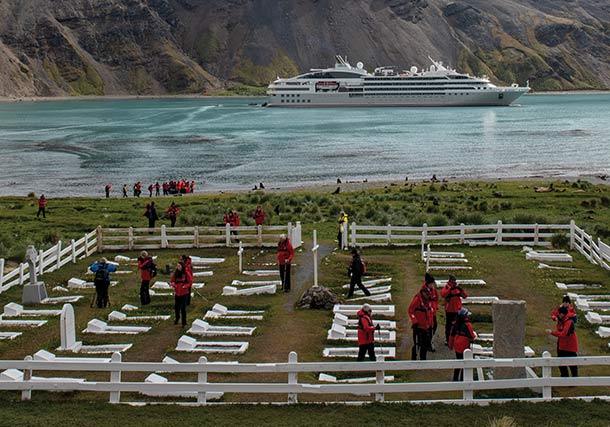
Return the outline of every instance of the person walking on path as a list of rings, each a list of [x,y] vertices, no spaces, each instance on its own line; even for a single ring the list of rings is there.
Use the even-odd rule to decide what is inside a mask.
[[[455,351],[456,359],[462,360],[464,358],[463,354],[465,350],[470,348],[472,342],[476,339],[477,335],[473,330],[472,325],[469,318],[470,314],[466,308],[461,308],[458,312],[455,320],[451,328],[448,344],[448,348]],[[455,368],[453,374],[453,381],[463,381],[463,369]]]
[[[151,300],[149,290],[150,281],[152,280],[155,269],[153,259],[146,251],[142,251],[138,260],[137,266],[140,271],[141,278],[140,297],[140,301],[142,306],[150,304]]]
[[[430,346],[429,340],[430,336],[429,333],[432,323],[432,308],[429,299],[429,291],[425,288],[421,288],[414,297],[408,309],[408,314],[410,318],[413,331],[413,345],[411,355],[411,360],[416,360],[419,353],[419,360],[426,360],[428,350]]]
[[[437,313],[439,306],[439,296],[438,292],[436,288],[436,282],[435,278],[426,272],[424,281],[422,287],[424,287],[428,290],[429,294],[429,298],[430,304],[432,308],[432,323],[431,327],[429,331],[430,337],[430,346],[429,350],[433,352],[436,350],[433,343],[433,338],[437,329]]]
[[[190,292],[189,280],[183,264],[180,261],[176,266],[176,268],[170,279],[170,286],[174,288],[175,296],[175,303],[174,307],[175,311],[175,319],[174,324],[178,324],[181,321],[183,328],[187,323],[186,314],[187,296]]]
[[[110,198],[110,196],[111,184],[107,183],[109,184],[106,184],[105,189],[105,196],[106,198]]]
[[[155,227],[155,223],[159,218],[156,209],[155,202],[151,202],[151,203],[146,205],[146,209],[143,215],[144,216],[148,218],[148,223],[149,228],[153,228]],[[152,234],[152,232],[149,233]]]
[[[123,198],[128,198],[128,189],[127,184],[124,184],[122,190],[123,194]]]
[[[461,298],[467,298],[468,294],[457,284],[457,280],[454,275],[450,275],[448,281],[441,291],[441,297],[445,299],[444,306],[446,315],[445,334],[445,342],[448,343],[451,327],[457,316],[457,314],[462,306]]]
[[[345,232],[347,232],[348,215],[343,211],[341,211],[337,222],[338,224],[338,233],[337,237],[338,243],[338,247],[340,250],[343,249],[343,232],[345,227]]]
[[[184,266],[184,269],[187,275],[189,287],[189,292],[187,295],[187,303],[186,301],[187,306],[190,305],[191,301],[191,294],[190,290],[192,289],[193,281],[192,260],[189,256],[185,255],[181,255],[181,262]]]
[[[362,260],[358,251],[356,248],[352,248],[352,259],[349,267],[348,268],[348,276],[350,276],[350,286],[348,291],[347,298],[353,298],[354,290],[356,285],[363,291],[366,296],[370,296],[371,294],[369,290],[362,284],[362,277],[366,270],[365,264]]]
[[[179,213],[179,207],[174,203],[176,202],[172,202],[168,208],[167,211],[167,215],[170,220],[171,226],[172,227],[174,227]]]
[[[288,237],[284,234],[282,234],[278,243],[277,252],[277,258],[279,267],[279,271],[282,288],[286,293],[290,292],[291,286],[291,263],[294,257],[294,249]]]
[[[46,218],[46,210],[47,200],[44,195],[45,194],[41,194],[40,198],[38,200],[38,211],[36,215],[37,219],[42,212],[43,219],[44,218]]]
[[[367,352],[371,361],[376,361],[374,338],[374,334],[375,330],[381,330],[379,325],[374,326],[372,319],[372,307],[368,304],[364,304],[361,309],[357,312],[358,320],[358,334],[357,332],[359,351],[357,361],[363,361]]]
[[[257,226],[262,225],[265,219],[265,213],[262,209],[260,205],[258,205],[254,211],[252,213],[252,219],[253,217]]]
[[[575,331],[576,315],[575,313],[570,313],[568,307],[560,307],[558,310],[556,328],[557,329],[553,331],[547,328],[546,332],[558,338],[557,343],[557,357],[577,357],[578,347],[578,339]],[[569,377],[568,367],[564,366],[559,367],[562,378],[563,377]],[[574,365],[569,367],[572,377],[578,377],[578,366]]]
[[[117,271],[116,265],[108,263],[106,258],[101,258],[101,259],[92,264],[89,268],[94,274],[94,284],[96,291],[97,298],[96,299],[96,304],[98,308],[105,308],[109,303],[108,291],[110,284],[110,273]]]

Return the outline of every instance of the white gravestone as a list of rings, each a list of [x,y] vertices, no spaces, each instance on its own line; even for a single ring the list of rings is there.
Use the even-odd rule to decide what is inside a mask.
[[[24,285],[22,296],[22,304],[39,304],[48,297],[44,283],[37,281],[36,272],[36,268],[37,252],[34,246],[30,245],[26,251],[26,259],[28,266],[30,280],[29,284]]]

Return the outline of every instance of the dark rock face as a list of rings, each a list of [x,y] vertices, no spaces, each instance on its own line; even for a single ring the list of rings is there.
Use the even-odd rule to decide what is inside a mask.
[[[318,286],[314,286],[305,292],[298,303],[298,307],[301,308],[320,309],[331,310],[334,305],[338,303],[338,300],[335,294],[326,287]]]
[[[472,74],[486,74],[498,84],[529,81],[537,89],[565,89],[610,88],[610,4],[605,0],[402,0],[285,0],[21,0],[0,2],[0,96],[194,93],[222,87],[225,81],[233,81],[262,86],[278,75],[285,77],[310,68],[332,65],[335,53],[345,55],[353,62],[363,61],[368,69],[383,65],[395,65],[404,69],[414,65],[423,68],[429,65],[428,55]]]

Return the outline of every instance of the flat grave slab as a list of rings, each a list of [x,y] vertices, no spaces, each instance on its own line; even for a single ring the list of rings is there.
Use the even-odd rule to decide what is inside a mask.
[[[139,393],[147,396],[156,397],[173,397],[196,398],[199,393],[193,392],[174,392],[169,389],[166,391],[144,391]],[[168,379],[158,374],[150,374],[145,380],[146,383],[153,384],[166,384],[170,383]],[[217,400],[223,397],[224,393],[220,392],[205,392],[206,400]]]
[[[243,354],[247,349],[249,345],[248,342],[230,341],[212,341],[208,342],[202,341],[198,341],[190,336],[182,335],[179,340],[176,349],[177,351],[192,352],[218,353],[237,354]]]
[[[568,290],[572,290],[589,289],[601,288],[601,284],[592,284],[570,283],[570,284],[559,282],[555,282],[556,287],[561,290],[567,291]]]
[[[259,320],[263,320],[264,310],[229,310],[227,307],[220,304],[215,304],[212,309],[207,311],[204,317],[206,319],[216,319],[220,318],[229,319],[238,319]]]
[[[73,362],[96,363],[110,363],[112,358],[99,358],[89,357],[85,358],[75,357],[59,357],[52,353],[41,349],[33,355],[33,360],[50,361],[58,361]]]
[[[468,266],[438,265],[432,265],[428,267],[428,270],[433,270],[437,271],[442,270],[442,271],[467,270],[472,270],[472,267]]]
[[[392,297],[390,293],[384,293],[382,294],[373,294],[369,296],[365,296],[353,298],[346,300],[346,302],[366,301],[381,302],[390,302],[392,301]]]
[[[23,332],[0,332],[0,340],[11,340],[16,338],[23,334],[21,333]]]
[[[112,311],[108,316],[108,321],[137,321],[160,320],[168,320],[170,317],[170,315],[162,315],[140,316],[127,316],[126,314],[119,311]]]
[[[482,356],[493,357],[493,347],[484,347],[478,344],[472,344],[472,350],[474,355]],[[525,357],[535,357],[535,353],[533,349],[528,346],[524,346],[524,353]]]
[[[254,276],[279,276],[279,270],[245,270],[241,272],[243,275]]]
[[[362,305],[358,305],[336,304],[333,308],[333,313],[338,313],[349,316],[355,316],[362,307]],[[373,316],[394,317],[395,315],[395,305],[371,305]]]
[[[573,260],[572,256],[566,253],[542,253],[535,251],[527,252],[525,256],[526,260],[534,260],[542,262],[572,262]]]
[[[190,256],[192,264],[214,264],[221,263],[225,262],[225,258],[207,258],[194,256]]]
[[[319,382],[340,383],[356,384],[361,383],[376,382],[376,377],[347,378],[342,379],[338,379],[334,376],[324,373],[320,373],[318,379]],[[384,376],[384,382],[391,382],[395,380],[395,378],[393,375]]]
[[[351,319],[347,316],[339,313],[335,313],[334,316],[333,323],[339,325],[343,326],[358,327],[358,319]],[[379,324],[382,329],[391,330],[396,330],[396,322],[388,320],[379,320],[375,319],[373,324]]]
[[[47,323],[47,320],[6,320],[0,315],[0,327],[38,327],[42,326]]]
[[[459,286],[484,286],[487,284],[484,280],[478,279],[459,279],[456,281]],[[445,280],[436,280],[435,283],[437,287],[438,288],[442,288],[446,285],[447,281]]]
[[[197,318],[192,324],[191,328],[186,332],[193,335],[208,336],[251,336],[257,327],[229,326],[217,326],[211,325],[203,320]]]
[[[249,281],[233,280],[231,283],[232,286],[254,286],[275,285],[281,285],[281,281],[279,280],[267,280]]]
[[[77,302],[84,297],[81,295],[77,295],[73,296],[51,297],[47,298],[40,302],[43,304],[47,304],[49,305],[56,304],[60,304],[73,303]]]
[[[384,284],[392,281],[392,278],[382,278],[378,279],[374,279],[362,281],[362,283],[365,287],[369,288],[378,285]],[[350,285],[349,283],[342,285],[342,288],[347,289],[349,289]]]
[[[57,316],[61,314],[61,310],[36,310],[24,309],[22,305],[12,302],[5,305],[3,314],[2,318],[14,317],[27,316],[37,317],[42,316]]]
[[[83,333],[102,334],[131,334],[129,335],[137,334],[150,331],[151,327],[137,326],[113,326],[109,325],[105,322],[94,318],[87,323],[87,328],[82,331]]]
[[[498,297],[494,296],[470,296],[467,298],[461,298],[463,304],[492,304],[495,302],[500,300]]]
[[[260,286],[248,288],[241,289],[231,286],[227,286],[223,287],[223,291],[222,295],[229,296],[251,295],[270,294],[275,294],[277,289],[277,285],[266,285],[264,286]]]
[[[333,323],[327,334],[327,340],[332,341],[332,340],[345,341],[358,341],[358,329],[348,329],[344,326]],[[382,330],[378,331],[375,331],[375,341],[385,343],[395,343],[396,339],[396,332],[387,330]]]
[[[323,348],[323,357],[336,357],[353,358],[357,358],[359,347],[342,347],[340,348]],[[383,356],[386,358],[395,358],[396,351],[395,347],[386,347],[376,347],[375,352],[377,356]]]

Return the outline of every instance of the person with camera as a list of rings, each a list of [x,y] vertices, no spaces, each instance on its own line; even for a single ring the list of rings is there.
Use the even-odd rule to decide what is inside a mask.
[[[189,278],[183,263],[179,262],[176,266],[176,268],[170,279],[170,286],[174,288],[175,296],[175,303],[174,307],[175,311],[175,319],[174,324],[178,324],[181,321],[183,328],[187,323],[186,316],[187,296],[190,292]]]
[[[455,320],[452,325],[450,332],[448,344],[448,348],[455,351],[456,359],[462,360],[464,358],[463,354],[465,350],[470,348],[472,342],[476,339],[477,335],[473,330],[472,325],[469,318],[471,314],[467,309],[462,307],[458,312]],[[453,381],[463,381],[463,369],[455,368],[453,375]]]
[[[104,257],[92,264],[89,268],[94,274],[94,284],[96,291],[96,302],[97,308],[105,308],[109,303],[108,291],[110,286],[110,273],[117,271],[116,265],[108,263],[107,259]]]
[[[430,329],[433,323],[433,311],[430,301],[428,288],[422,287],[414,297],[408,309],[408,313],[411,320],[413,335],[412,360],[416,360],[419,353],[419,360],[426,360],[428,351],[430,347]]]
[[[547,333],[557,337],[557,357],[577,357],[578,347],[578,339],[575,331],[576,317],[575,312],[570,312],[568,307],[562,306],[558,309],[556,321],[556,330],[553,331],[549,329],[546,330]],[[578,377],[578,365],[569,366],[572,377]],[[559,368],[562,377],[568,377],[569,375],[567,366],[560,366]]]
[[[282,234],[278,243],[277,252],[277,258],[279,267],[279,271],[282,288],[286,293],[290,292],[291,286],[291,263],[294,257],[294,250],[289,238],[284,234]]]
[[[441,297],[443,297],[445,301],[444,305],[446,317],[445,332],[445,342],[448,343],[450,331],[459,311],[462,307],[462,303],[461,298],[467,298],[468,294],[457,284],[457,280],[454,275],[450,275],[448,281],[441,291]]]
[[[140,295],[140,301],[142,306],[150,304],[151,300],[149,290],[150,281],[156,276],[156,267],[151,256],[146,251],[142,251],[137,261],[137,267],[140,271],[141,280]]]
[[[366,271],[366,267],[364,261],[362,260],[358,250],[354,247],[351,252],[352,254],[352,259],[349,267],[348,268],[348,275],[350,278],[350,286],[348,291],[347,298],[352,298],[354,293],[355,287],[356,285],[363,291],[366,296],[370,296],[371,294],[369,290],[363,285],[362,280],[362,276]]]
[[[367,352],[371,361],[376,361],[374,338],[374,332],[381,329],[379,325],[374,325],[372,319],[372,307],[368,304],[364,304],[361,309],[357,312],[358,320],[358,341],[359,351],[357,361],[363,361]]]

